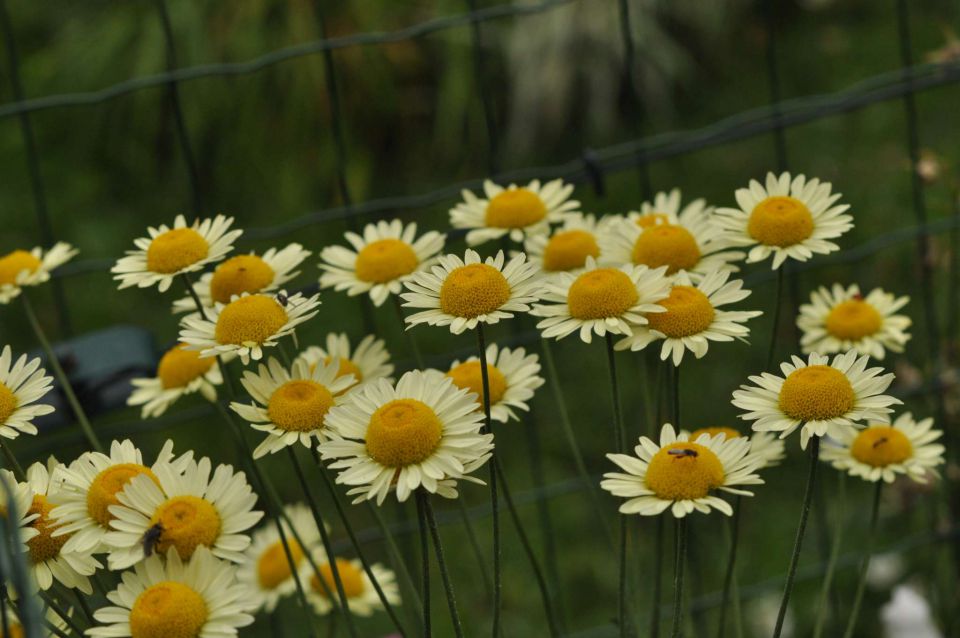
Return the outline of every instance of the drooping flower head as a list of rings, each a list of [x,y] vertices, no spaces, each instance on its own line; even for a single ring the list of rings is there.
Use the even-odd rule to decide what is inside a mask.
[[[41,359],[28,360],[26,355],[21,355],[14,363],[11,348],[5,345],[0,353],[0,437],[14,439],[22,433],[36,435],[38,431],[32,420],[37,417],[55,412],[53,406],[35,403],[52,389],[53,378],[46,376],[46,371],[40,368]]]
[[[486,355],[490,400],[491,419],[505,423],[510,419],[519,420],[515,410],[529,411],[528,401],[532,398],[535,390],[544,384],[544,379],[539,374],[541,368],[537,353],[527,354],[523,348],[500,348],[495,344],[489,344],[486,350]],[[455,360],[445,374],[458,387],[476,395],[477,408],[481,410],[483,393],[481,364],[478,357],[473,356],[462,362]]]
[[[348,559],[337,557],[334,562],[351,612],[363,617],[371,616],[376,611],[383,609],[383,605],[371,579],[364,569],[361,561],[357,559]],[[324,616],[337,608],[329,597],[337,597],[336,582],[328,556],[322,547],[315,547],[312,556],[320,574],[318,575],[306,561],[300,568],[307,598],[316,613]],[[394,572],[375,562],[370,567],[377,582],[391,606],[399,605],[401,601],[398,586]]]
[[[320,364],[329,364],[335,361],[339,362],[338,376],[353,374],[356,384],[349,389],[355,389],[361,385],[384,377],[391,381],[394,368],[384,341],[368,334],[352,349],[347,333],[328,333],[324,347],[310,346],[298,356],[312,368]]]
[[[69,244],[62,242],[58,242],[46,252],[38,246],[29,251],[19,249],[0,256],[0,305],[7,304],[19,295],[23,287],[39,285],[49,280],[51,272],[74,257],[79,252]]]
[[[223,383],[222,375],[216,359],[209,357],[201,357],[197,350],[188,350],[186,344],[179,343],[164,353],[159,361],[155,377],[132,379],[133,391],[127,399],[127,405],[142,405],[141,418],[148,418],[162,415],[173,403],[183,396],[199,392],[209,401],[215,401],[217,397],[216,387]]]

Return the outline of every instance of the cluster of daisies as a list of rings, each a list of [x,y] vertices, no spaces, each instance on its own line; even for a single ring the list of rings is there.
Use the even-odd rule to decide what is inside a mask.
[[[697,360],[707,355],[710,343],[746,342],[759,311],[737,308],[751,295],[738,275],[742,265],[770,259],[773,269],[840,249],[834,241],[852,227],[852,216],[828,182],[783,173],[735,191],[736,208],[716,208],[699,199],[684,204],[678,190],[660,194],[634,212],[599,217],[584,212],[562,180],[502,187],[487,181],[480,195],[467,191],[449,214],[452,228],[466,230],[465,254],[444,254],[446,234],[396,220],[373,223],[320,252],[321,288],[368,296],[376,308],[392,297],[408,328],[425,324],[460,334],[524,314],[533,315],[543,339],[602,337],[611,353],[660,346],[659,357],[676,368],[689,351]],[[214,402],[226,391],[230,413],[261,435],[253,460],[296,446],[308,448],[356,501],[406,500],[418,491],[457,498],[459,481],[480,482],[473,474],[494,456],[493,422],[518,421],[543,381],[538,354],[493,343],[467,360],[396,374],[386,342],[370,335],[353,344],[344,333],[330,333],[322,345],[299,345],[295,330],[321,313],[319,292],[286,290],[312,253],[297,243],[259,253],[229,255],[242,232],[225,216],[191,222],[179,215],[171,226],[152,227],[112,269],[120,288],[184,285],[184,295],[172,301],[172,311],[181,316],[178,340],[162,355],[153,377],[134,380],[128,403],[140,407],[144,418],[159,416],[184,395],[197,393]],[[391,570],[327,555],[318,542],[324,524],[302,506],[287,505],[284,514],[254,530],[262,515],[244,473],[187,452],[176,457],[170,441],[148,467],[131,441],[114,442],[108,454],[90,451],[71,463],[34,464],[21,479],[8,474],[24,543],[39,589],[55,583],[90,593],[90,579],[100,569],[124,571],[90,636],[221,636],[235,634],[259,609],[270,611],[300,584],[319,614],[335,608],[334,584],[348,593],[351,612],[366,614],[400,598]],[[784,458],[783,438],[800,428],[803,448],[812,437],[825,438],[823,459],[858,477],[889,482],[901,474],[923,481],[944,458],[933,423],[902,413],[890,424],[896,399],[885,393],[894,378],[869,362],[904,349],[911,320],[899,312],[909,300],[876,288],[864,295],[855,284],[815,290],[796,318],[803,353],[733,392],[733,403],[754,429],[750,437],[726,425],[690,430],[664,423],[655,438],[641,437],[632,454],[609,454],[620,471],[606,474],[601,486],[623,500],[622,514],[685,516],[695,511],[733,513],[723,494],[751,495],[745,487],[762,483],[758,473]],[[0,356],[0,438],[38,433],[31,420],[53,410],[39,401],[52,387],[38,360],[16,359],[7,347]],[[49,251],[16,251],[0,258],[0,304],[11,301],[77,252],[60,243]],[[496,240],[509,246],[483,257],[482,246]]]

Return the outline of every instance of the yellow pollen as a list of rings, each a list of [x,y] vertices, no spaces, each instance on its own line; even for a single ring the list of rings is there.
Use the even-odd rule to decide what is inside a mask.
[[[286,323],[288,319],[285,309],[272,297],[265,295],[250,295],[231,302],[222,309],[216,324],[215,339],[218,343],[240,345],[247,343],[262,344],[280,330]]]
[[[4,424],[16,410],[19,404],[19,400],[12,390],[6,386],[3,382],[0,382],[0,424]]]
[[[271,420],[279,429],[291,432],[310,432],[322,428],[326,414],[334,404],[334,397],[326,387],[312,380],[291,380],[278,387],[270,397],[267,412]]]
[[[719,435],[723,435],[725,440],[730,440],[744,436],[737,430],[733,428],[724,426],[714,426],[697,429],[690,435],[690,439],[695,441],[700,436],[704,434],[710,435],[712,437]]]
[[[666,312],[650,313],[646,315],[651,329],[657,330],[670,338],[680,338],[698,334],[706,330],[712,323],[715,315],[715,311],[707,296],[695,287],[679,285],[675,285],[666,299],[661,300],[656,303],[666,308]]]
[[[443,312],[456,317],[472,318],[491,313],[499,308],[510,299],[511,289],[506,279],[500,271],[488,264],[475,263],[456,268],[450,272],[443,283],[440,292],[440,305]]]
[[[164,354],[158,365],[157,375],[161,382],[164,389],[179,388],[187,386],[190,382],[207,373],[214,365],[215,359],[211,357],[201,359],[199,351],[187,350],[185,344],[179,344]]]
[[[782,247],[788,247],[802,242],[812,235],[814,226],[812,214],[804,203],[796,198],[785,196],[773,196],[765,199],[756,205],[750,216],[748,223],[748,232],[752,238],[764,245]]]
[[[40,533],[27,542],[31,561],[35,565],[57,557],[62,547],[73,534],[67,534],[60,536],[52,537],[52,532],[61,526],[50,518],[50,511],[57,505],[49,502],[45,495],[35,494],[27,515],[38,515],[29,525]]]
[[[109,507],[119,503],[117,493],[121,491],[132,478],[141,474],[148,475],[159,487],[159,481],[150,469],[142,465],[134,463],[124,463],[111,466],[101,471],[93,480],[87,492],[86,502],[88,514],[103,528],[109,528],[109,524],[114,518],[109,511]]]
[[[203,596],[190,587],[179,582],[162,581],[144,590],[136,599],[130,611],[130,634],[132,638],[197,638],[207,621],[208,615],[208,608]]]
[[[374,412],[370,419],[366,434],[366,451],[372,459],[383,466],[398,468],[419,463],[430,457],[439,445],[443,432],[442,424],[433,410],[423,402],[413,399],[398,399],[386,403]]]
[[[648,228],[663,224],[669,224],[669,217],[667,214],[656,212],[652,212],[639,216],[636,220],[636,224],[642,228]]]
[[[517,188],[503,191],[491,199],[487,205],[485,215],[486,225],[490,227],[514,229],[527,227],[543,220],[547,214],[546,205],[540,197],[526,188]]]
[[[292,574],[291,564],[288,560],[282,542],[277,541],[264,550],[257,563],[257,573],[260,586],[264,589],[270,590],[276,588],[288,579]],[[288,545],[294,568],[299,566],[304,557],[303,550],[295,540],[289,538]]]
[[[363,248],[358,254],[355,261],[355,270],[357,278],[362,281],[370,283],[383,283],[391,281],[414,271],[419,264],[419,259],[411,246],[405,242],[397,239],[384,239],[372,242]]]
[[[658,224],[645,229],[636,240],[632,253],[633,262],[653,268],[667,266],[667,274],[672,274],[680,270],[690,270],[700,261],[701,253],[697,242],[691,233],[682,226],[667,224]]]
[[[851,454],[857,460],[873,467],[882,467],[903,462],[913,456],[913,447],[909,439],[902,431],[890,426],[873,426],[861,431],[851,445]]]
[[[779,407],[788,417],[802,421],[826,420],[843,416],[853,408],[856,402],[856,397],[850,382],[844,373],[827,365],[813,365],[800,368],[792,372],[785,380],[779,393]]]
[[[210,283],[210,293],[213,301],[227,304],[233,296],[243,293],[255,293],[262,290],[273,282],[275,273],[271,266],[258,256],[252,255],[238,255],[227,260],[217,266]]]
[[[159,506],[150,520],[150,527],[160,524],[162,529],[156,551],[164,555],[171,546],[176,548],[181,558],[185,560],[190,558],[198,546],[213,547],[221,532],[221,520],[218,512],[210,502],[202,498],[190,495],[171,497]]]
[[[870,304],[860,299],[850,299],[837,304],[828,314],[825,323],[826,328],[830,335],[838,339],[855,341],[874,334],[882,328],[882,318],[879,312]]]
[[[559,232],[550,238],[544,250],[543,259],[543,270],[550,272],[567,271],[583,267],[588,257],[599,257],[599,247],[595,237],[592,233],[582,230],[568,230]]]
[[[359,597],[364,593],[365,587],[362,572],[346,560],[338,558],[335,560],[339,577],[343,587],[345,595],[349,598]],[[311,586],[314,591],[325,597],[327,596],[327,589],[335,596],[337,595],[336,584],[330,564],[326,563],[317,567],[327,586],[326,590],[320,583],[317,574],[313,574],[311,578]]]
[[[660,449],[653,457],[648,466],[646,476],[646,486],[660,498],[666,500],[691,500],[707,497],[710,491],[723,485],[725,475],[722,463],[712,450],[696,443],[682,442],[675,442]],[[671,450],[683,450],[685,453],[670,453]]]
[[[447,375],[457,387],[464,389],[477,395],[477,402],[482,404],[483,393],[481,368],[479,360],[472,360],[460,364],[448,371]],[[507,388],[506,378],[500,370],[493,365],[487,364],[487,371],[489,386],[489,393],[491,405],[498,403],[503,397]]]
[[[17,277],[20,273],[26,271],[30,273],[34,273],[40,268],[42,264],[40,260],[28,251],[20,250],[15,250],[0,258],[0,285],[10,284],[11,285],[16,283]]]
[[[620,270],[612,268],[601,268],[581,274],[571,285],[568,292],[568,305],[571,316],[583,320],[607,318],[620,316],[636,304],[639,298],[636,287],[630,277]]]
[[[191,228],[175,228],[159,235],[152,240],[146,252],[147,269],[155,273],[168,274],[177,272],[207,257],[209,249],[207,241],[196,231]]]

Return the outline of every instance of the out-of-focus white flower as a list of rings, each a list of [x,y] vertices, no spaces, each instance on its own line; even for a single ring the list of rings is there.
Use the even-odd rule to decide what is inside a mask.
[[[882,607],[880,615],[884,630],[883,635],[887,638],[942,638],[942,634],[935,625],[932,617],[929,604],[926,600],[914,587],[903,585],[896,588],[890,601]]]

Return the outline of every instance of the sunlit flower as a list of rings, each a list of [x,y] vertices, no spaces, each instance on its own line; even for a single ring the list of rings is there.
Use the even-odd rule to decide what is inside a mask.
[[[21,355],[14,363],[10,346],[5,346],[0,353],[0,438],[16,439],[21,433],[36,435],[38,431],[32,420],[37,417],[55,412],[53,406],[35,403],[52,389],[52,377],[45,376],[46,372],[40,368],[41,359],[28,360],[26,355]]]
[[[164,354],[159,361],[155,377],[132,379],[133,391],[127,399],[127,405],[142,405],[141,418],[159,417],[171,405],[181,397],[198,391],[209,401],[215,401],[217,397],[216,386],[222,384],[223,380],[216,358],[202,357],[197,350],[188,350],[186,344],[178,343]]]
[[[909,316],[894,314],[909,302],[909,296],[898,297],[879,288],[874,289],[864,297],[856,284],[845,288],[835,283],[831,289],[822,286],[811,294],[811,303],[801,305],[796,325],[804,332],[801,342],[804,353],[816,352],[822,354],[829,354],[853,350],[879,360],[884,359],[887,350],[900,353],[911,336],[906,331],[912,323]]]
[[[765,372],[761,375],[748,377],[754,386],[743,385],[733,393],[733,405],[748,412],[740,415],[741,420],[754,421],[752,426],[755,431],[781,432],[780,437],[784,438],[801,426],[801,446],[804,450],[811,436],[830,436],[836,439],[869,422],[889,423],[890,406],[902,403],[897,399],[883,393],[895,378],[893,374],[882,374],[882,367],[868,368],[869,356],[859,356],[854,350],[834,357],[831,362],[828,356],[812,353],[807,362],[796,356],[792,357],[792,363],[782,363],[780,367],[783,377]]]
[[[350,374],[354,376],[357,386],[382,378],[392,381],[394,367],[390,360],[390,354],[387,350],[384,341],[368,334],[352,350],[347,333],[328,333],[325,347],[315,346],[308,347],[298,356],[312,368],[321,362],[328,364],[335,360],[339,361],[338,377]]]
[[[506,423],[509,419],[520,420],[514,409],[525,411],[529,411],[528,401],[532,398],[535,390],[544,384],[544,379],[539,375],[541,368],[537,354],[527,354],[523,348],[500,348],[495,344],[489,344],[486,350],[491,419]],[[446,374],[456,386],[475,394],[477,405],[482,406],[483,389],[481,364],[478,357],[473,356],[462,362],[455,360]]]
[[[717,225],[725,230],[725,239],[733,246],[750,246],[747,262],[759,262],[773,255],[772,268],[779,268],[788,257],[802,262],[817,254],[827,254],[840,248],[830,240],[838,238],[853,227],[852,216],[845,213],[850,205],[836,203],[842,196],[838,193],[831,193],[832,185],[815,178],[808,181],[803,174],[791,178],[790,173],[784,172],[778,177],[772,173],[767,174],[765,187],[755,180],[751,180],[748,188],[739,188],[734,195],[740,208],[718,208],[716,212]]]
[[[220,214],[212,219],[196,220],[188,227],[184,215],[177,215],[172,228],[162,224],[159,228],[148,227],[149,236],[135,240],[136,250],[126,252],[126,256],[119,259],[111,269],[115,279],[120,281],[119,289],[123,289],[134,285],[143,288],[157,284],[160,292],[166,292],[177,275],[198,271],[208,264],[219,261],[232,250],[234,241],[242,234],[242,230],[229,230],[234,220]]]
[[[383,604],[370,578],[364,569],[361,561],[357,559],[350,560],[337,557],[335,561],[338,573],[351,613],[364,617],[370,616],[376,611],[383,609]],[[315,547],[312,556],[320,573],[320,577],[305,560],[300,569],[302,581],[308,585],[305,589],[308,600],[317,614],[325,615],[337,607],[330,600],[329,595],[337,597],[336,581],[327,555],[322,547]],[[395,574],[384,566],[374,562],[370,568],[387,601],[392,605],[398,605],[401,601]]]
[[[563,224],[548,235],[544,234],[530,235],[524,242],[524,249],[530,263],[535,265],[547,276],[562,272],[579,273],[586,267],[587,259],[591,257],[596,260],[601,258],[600,237],[611,222],[609,216],[597,221],[593,215],[576,214],[565,215]]]
[[[713,508],[730,516],[733,512],[732,506],[715,493],[719,491],[745,496],[754,494],[737,486],[763,484],[756,472],[762,462],[759,458],[750,454],[750,442],[746,437],[728,438],[723,435],[702,434],[693,442],[677,436],[672,425],[666,423],[661,430],[659,444],[646,437],[641,437],[634,450],[635,456],[623,454],[606,454],[608,458],[625,472],[606,473],[600,486],[616,496],[627,499],[619,508],[621,514],[658,515],[669,509],[674,517],[681,518],[695,511],[708,514]]]
[[[753,432],[748,436],[741,433],[736,429],[728,426],[701,427],[691,433],[681,432],[681,436],[687,435],[686,440],[695,441],[703,434],[714,436],[721,435],[729,439],[740,438],[748,438],[750,442],[750,448],[749,453],[759,458],[762,462],[757,469],[779,465],[785,457],[785,443],[775,435],[768,432]]]
[[[70,245],[64,242],[58,242],[46,252],[38,246],[29,251],[18,249],[0,257],[0,305],[6,304],[18,296],[24,286],[36,286],[49,280],[51,272],[71,259],[79,252]]]
[[[348,494],[357,495],[355,502],[372,499],[382,504],[389,492],[395,488],[398,501],[404,501],[419,487],[447,498],[457,497],[456,482],[462,480],[482,482],[468,475],[489,460],[493,447],[493,434],[480,434],[483,415],[476,410],[475,396],[458,388],[448,379],[439,379],[417,370],[403,375],[395,387],[383,379],[367,385],[350,395],[350,400],[330,410],[326,422],[330,438],[318,446],[324,460],[334,459],[329,468],[339,471],[336,481],[351,487]]]
[[[509,235],[512,241],[521,242],[528,236],[548,233],[550,224],[562,221],[564,214],[577,212],[581,203],[569,199],[574,189],[573,184],[564,184],[560,178],[541,185],[540,180],[533,180],[526,187],[510,184],[506,189],[488,180],[483,183],[484,198],[479,198],[467,189],[462,191],[463,200],[450,210],[450,223],[455,228],[470,229],[466,236],[467,245],[474,246]]]

